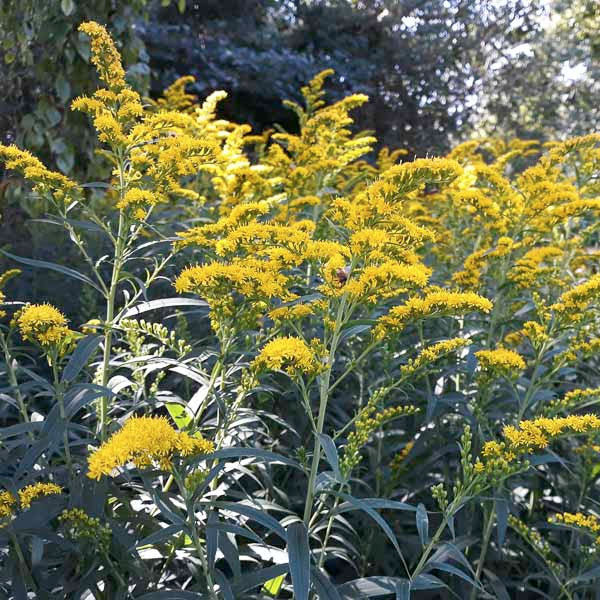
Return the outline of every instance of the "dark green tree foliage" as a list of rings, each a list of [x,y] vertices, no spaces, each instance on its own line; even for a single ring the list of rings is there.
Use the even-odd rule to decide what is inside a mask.
[[[92,138],[84,118],[70,111],[69,104],[74,97],[90,91],[89,74],[89,43],[76,29],[81,22],[92,19],[106,24],[121,41],[120,50],[128,67],[128,77],[142,91],[147,89],[149,78],[146,53],[135,24],[146,14],[147,0],[96,0],[92,2],[77,0],[46,0],[42,3],[36,0],[3,0],[0,4],[0,78],[4,85],[0,105],[0,135],[3,142],[14,142],[35,152],[41,158],[68,174],[75,169],[79,171],[92,161]]]
[[[476,112],[475,99],[486,63],[511,48],[534,24],[535,11],[529,2],[492,3],[480,0],[424,0],[375,0],[352,2],[348,0],[271,2],[228,0],[220,2],[211,1],[188,3],[182,16],[174,6],[164,10],[145,28],[143,37],[149,49],[153,69],[159,76],[154,82],[156,92],[176,76],[191,73],[197,77],[197,90],[201,95],[220,87],[231,92],[225,107],[228,118],[249,121],[259,129],[277,122],[287,128],[294,121],[281,105],[280,97],[295,99],[299,87],[317,71],[330,67],[337,71],[328,89],[334,98],[352,92],[367,93],[372,101],[357,115],[360,128],[374,130],[382,144],[406,148],[419,155],[447,151],[451,140],[464,135]]]

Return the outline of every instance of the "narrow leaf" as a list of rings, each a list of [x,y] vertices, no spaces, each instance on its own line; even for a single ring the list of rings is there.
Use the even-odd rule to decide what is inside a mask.
[[[319,434],[319,438],[327,459],[331,467],[338,482],[342,482],[342,476],[339,467],[339,459],[337,449],[331,437],[325,434]]]
[[[0,250],[4,255],[22,264],[38,268],[41,268],[56,271],[83,282],[93,287],[102,294],[104,292],[87,276],[73,269],[57,264],[45,261],[24,258],[12,254],[4,250]]]
[[[416,523],[417,529],[421,543],[424,547],[428,543],[429,535],[429,526],[428,515],[424,505],[421,503],[417,506],[416,517]]]
[[[81,340],[73,353],[63,371],[62,378],[62,382],[69,382],[75,379],[75,378],[91,358],[99,345],[101,340],[101,336],[91,335]]]
[[[176,306],[200,306],[204,307],[208,306],[206,302],[198,299],[173,297],[173,298],[160,299],[144,302],[137,305],[124,311],[120,318],[128,318],[139,315],[143,313],[158,309]]]
[[[289,563],[295,600],[308,600],[310,585],[310,552],[308,540],[308,532],[306,526],[303,522],[294,522],[288,526],[287,531]]]

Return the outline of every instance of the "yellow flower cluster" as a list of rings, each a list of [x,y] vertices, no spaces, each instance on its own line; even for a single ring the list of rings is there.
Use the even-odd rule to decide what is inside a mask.
[[[492,303],[487,299],[472,292],[460,292],[434,291],[422,297],[412,297],[404,304],[392,308],[387,315],[380,317],[374,329],[374,338],[381,339],[392,334],[400,332],[409,322],[427,318],[443,316],[458,316],[477,311],[488,313],[492,308]]]
[[[49,483],[39,482],[25,487],[18,491],[19,498],[19,502],[22,508],[29,508],[34,500],[42,496],[57,494],[62,493],[62,488],[54,483]]]
[[[557,302],[550,307],[563,317],[569,317],[577,320],[582,314],[591,302],[597,299],[600,295],[600,274],[599,274],[565,292],[559,297]]]
[[[300,374],[313,375],[317,374],[322,368],[322,364],[315,350],[308,346],[305,341],[297,337],[279,337],[267,343],[254,360],[252,364],[252,369],[258,372],[266,370],[282,370],[292,376]]]
[[[14,509],[16,502],[15,498],[10,492],[6,491],[0,491],[0,519],[9,517],[13,515]]]
[[[547,406],[544,407],[544,414],[546,415],[555,414],[565,410],[571,410],[584,407],[589,403],[600,398],[600,388],[594,388],[590,389],[577,389],[569,391],[561,398],[550,401]]]
[[[564,512],[562,513],[558,513],[548,518],[548,523],[568,526],[583,530],[594,538],[594,545],[600,550],[600,519],[594,515],[586,515],[580,512],[576,513]]]
[[[88,463],[88,477],[99,480],[102,475],[110,475],[113,470],[131,463],[139,469],[151,466],[156,463],[160,468],[169,469],[171,465],[171,460],[175,455],[186,456],[198,454],[207,454],[213,451],[214,447],[212,442],[201,437],[193,437],[184,432],[177,432],[164,417],[134,417],[129,419],[121,429],[112,436],[90,455]]]
[[[79,186],[74,182],[62,174],[47,169],[40,160],[33,156],[29,151],[19,149],[16,145],[7,146],[0,144],[0,159],[4,161],[6,169],[11,169],[20,173],[27,179],[34,183],[34,191],[43,196],[49,194],[57,203],[64,204],[81,193]]]
[[[18,313],[17,321],[20,332],[23,338],[31,341],[35,341],[45,347],[61,343],[68,336],[69,332],[65,316],[57,309],[51,305],[47,304],[39,304],[28,305]]]
[[[53,495],[62,493],[62,488],[56,484],[45,482],[39,482],[37,483],[28,485],[22,488],[18,492],[18,500],[9,492],[5,490],[0,492],[0,518],[5,518],[10,517],[15,513],[15,509],[18,503],[21,509],[29,509],[33,501],[43,496]]]
[[[416,358],[409,360],[407,364],[401,367],[402,374],[407,375],[416,371],[424,366],[428,365],[440,358],[470,344],[469,340],[462,338],[455,338],[438,342],[421,350]]]
[[[572,434],[595,433],[600,431],[600,418],[594,414],[586,414],[582,415],[571,415],[564,417],[556,417],[552,418],[542,417],[531,420],[520,421],[519,428],[512,426],[504,426],[503,435],[507,441],[511,450],[519,452],[530,452],[537,449],[543,449],[549,444],[551,440],[565,434]]]
[[[523,358],[516,352],[502,348],[491,350],[482,350],[475,353],[481,369],[487,373],[496,373],[508,376],[516,374],[525,369],[526,364]]]

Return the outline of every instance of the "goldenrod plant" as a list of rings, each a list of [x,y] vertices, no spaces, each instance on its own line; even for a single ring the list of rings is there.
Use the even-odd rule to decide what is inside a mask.
[[[221,91],[202,101],[186,91],[190,77],[179,78],[156,100],[142,98],[128,85],[116,45],[101,24],[83,23],[101,86],[92,96],[75,99],[71,108],[88,114],[110,174],[104,182],[77,182],[49,170],[26,149],[0,145],[0,160],[23,176],[52,209],[45,223],[65,230],[82,260],[77,264],[58,264],[6,254],[25,268],[56,271],[88,289],[80,298],[100,310],[84,323],[75,322],[48,298],[12,298],[8,281],[18,270],[0,276],[2,379],[0,527],[0,589],[7,597],[124,599],[229,598],[462,598],[593,598],[600,583],[598,490],[600,438],[598,344],[600,293],[598,237],[600,134],[541,145],[527,141],[473,140],[457,146],[448,156],[409,159],[402,150],[372,152],[378,140],[353,128],[352,111],[369,100],[358,94],[328,105],[323,86],[331,71],[320,72],[302,90],[304,104],[286,103],[298,117],[298,132],[259,131],[217,117]]]

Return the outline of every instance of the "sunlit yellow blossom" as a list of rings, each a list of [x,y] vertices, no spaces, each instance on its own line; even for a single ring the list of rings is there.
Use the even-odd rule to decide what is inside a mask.
[[[23,338],[31,341],[35,341],[44,346],[59,343],[65,339],[69,332],[65,316],[57,309],[49,304],[35,304],[27,306],[19,312],[17,321],[20,332]]]
[[[545,448],[553,438],[566,434],[594,433],[600,431],[600,418],[593,414],[585,414],[551,418],[541,417],[528,421],[521,421],[518,428],[511,426],[506,426],[503,430],[503,435],[512,449],[521,452]]]
[[[365,299],[370,302],[375,302],[379,299],[396,296],[412,288],[424,287],[427,283],[431,273],[430,269],[421,264],[417,265],[407,265],[392,261],[387,261],[379,265],[370,265],[360,270],[357,277],[353,276],[333,288],[339,294],[347,294],[355,299]],[[323,291],[327,294],[329,290],[326,287]]]
[[[548,523],[568,526],[583,530],[594,538],[594,545],[600,547],[600,536],[598,535],[600,531],[600,519],[594,515],[589,514],[564,512],[553,515],[548,518]]]
[[[42,496],[57,494],[61,494],[63,490],[60,486],[53,483],[38,482],[34,484],[28,485],[18,491],[19,498],[19,502],[22,508],[29,508],[33,500],[34,500]]]
[[[309,375],[313,375],[319,372],[321,365],[319,360],[312,349],[301,339],[297,337],[281,337],[273,340],[266,344],[255,359],[252,364],[253,369],[257,371],[266,370],[285,370],[289,375],[294,375],[300,372]]]
[[[498,372],[504,374],[511,374],[525,369],[526,364],[523,358],[516,352],[502,348],[491,350],[482,350],[475,353],[481,368],[486,371],[491,372]]]
[[[404,304],[392,308],[387,315],[380,317],[374,331],[374,336],[379,340],[387,335],[400,331],[411,321],[435,316],[454,315],[460,315],[475,311],[488,312],[492,309],[492,303],[487,299],[477,294],[470,292],[465,293],[442,291],[435,291],[423,297],[412,297]]]
[[[27,179],[34,183],[34,190],[42,195],[47,193],[51,194],[56,201],[65,202],[79,193],[79,186],[74,182],[62,174],[47,169],[39,159],[35,158],[29,151],[19,149],[16,145],[5,146],[0,143],[0,159],[4,161],[7,169],[12,169],[18,171]]]
[[[555,399],[549,402],[544,408],[544,415],[549,415],[556,414],[562,411],[585,408],[591,404],[595,404],[600,398],[600,388],[593,388],[589,389],[577,389],[569,391],[561,398]]]
[[[560,314],[575,314],[585,310],[590,303],[600,295],[600,273],[592,277],[587,281],[576,286],[562,294],[557,301],[551,308]]]
[[[410,359],[408,363],[401,368],[402,374],[409,374],[447,354],[451,353],[470,344],[469,340],[462,338],[455,338],[438,342],[421,350],[415,359]]]
[[[165,199],[164,197],[154,192],[137,188],[130,188],[117,203],[117,208],[122,209],[133,209],[136,216],[142,217],[145,213],[145,208],[150,207]]]
[[[563,250],[555,246],[545,246],[531,249],[520,259],[516,261],[508,276],[511,281],[513,281],[523,288],[530,287],[542,281],[545,276],[551,272],[551,267],[543,265],[563,255]]]
[[[212,452],[214,448],[213,443],[201,437],[193,437],[184,432],[177,432],[164,417],[131,417],[124,425],[121,430],[114,434],[90,455],[88,465],[88,477],[99,480],[102,475],[110,475],[113,470],[131,463],[136,467],[140,469],[156,464],[165,469],[170,468],[171,460],[175,455],[186,456],[197,454],[206,454]]]
[[[274,309],[269,312],[269,317],[276,322],[281,322],[287,320],[293,320],[300,319],[312,315],[314,311],[314,306],[310,304],[303,304],[299,303],[294,305],[279,307]]]
[[[287,285],[287,277],[279,272],[278,265],[267,261],[259,261],[252,259],[248,259],[227,263],[215,262],[205,265],[189,267],[178,276],[175,282],[175,288],[178,293],[192,292],[208,299],[230,296],[233,290],[249,298],[288,298]]]

